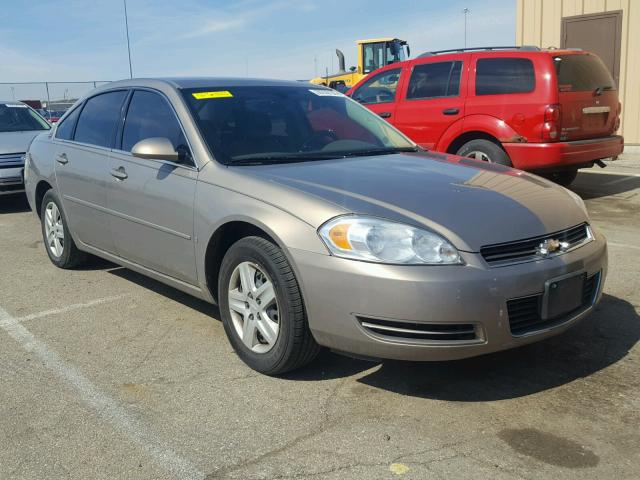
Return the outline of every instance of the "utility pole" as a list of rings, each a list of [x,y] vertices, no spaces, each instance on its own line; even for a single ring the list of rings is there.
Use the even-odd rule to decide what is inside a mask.
[[[464,48],[467,48],[467,22],[468,14],[471,12],[470,9],[465,7],[463,10],[464,16]]]
[[[124,6],[125,26],[126,30],[127,46],[128,54],[128,58],[130,74],[130,78],[133,78],[132,70],[131,55],[130,44],[129,33],[128,22],[127,7],[126,0],[123,0]]]

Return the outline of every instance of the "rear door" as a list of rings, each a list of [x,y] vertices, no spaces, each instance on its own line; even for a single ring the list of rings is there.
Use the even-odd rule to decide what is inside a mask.
[[[395,115],[397,97],[401,76],[402,67],[387,69],[373,75],[365,81],[352,93],[351,97],[394,125],[395,123]]]
[[[117,129],[122,107],[128,93],[125,89],[96,95],[88,99],[82,107],[77,107],[56,129],[56,153],[55,172],[59,191],[69,226],[76,240],[106,252],[113,253],[114,247],[109,225],[109,215],[107,211],[107,186],[110,182],[109,169],[109,157]]]
[[[602,61],[595,55],[587,53],[572,53],[555,55],[553,59],[557,80],[558,95],[562,113],[561,122],[561,135],[560,139],[565,141],[604,137],[614,134],[618,112],[618,94],[614,79]]]
[[[197,173],[185,135],[174,111],[167,99],[159,92],[140,89],[134,91],[127,109],[122,129],[122,133],[112,154],[109,172],[108,204],[111,212],[110,224],[117,253],[120,257],[182,281],[192,284],[196,283],[195,257],[193,234],[193,207]],[[183,159],[181,163],[159,160],[136,158],[130,153],[133,146],[141,140],[154,137],[164,137],[170,140],[177,151],[182,152]]]
[[[416,63],[403,74],[408,76],[408,81],[404,82],[396,108],[394,125],[422,147],[430,149],[434,148],[446,130],[459,119],[463,118],[465,111],[464,92],[466,92],[466,76],[462,73],[466,71],[462,55],[456,56],[447,56],[447,60]],[[462,131],[462,123],[460,122],[457,130]]]

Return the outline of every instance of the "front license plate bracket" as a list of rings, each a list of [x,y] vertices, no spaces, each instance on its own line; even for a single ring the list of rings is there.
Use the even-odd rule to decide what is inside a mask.
[[[583,295],[586,276],[586,272],[580,271],[551,279],[545,282],[545,287],[542,302],[541,315],[542,319],[549,320],[556,319],[577,309],[583,305]]]

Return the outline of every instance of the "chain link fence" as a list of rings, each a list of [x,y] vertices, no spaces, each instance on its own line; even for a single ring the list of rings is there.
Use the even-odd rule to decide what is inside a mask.
[[[73,105],[77,99],[96,87],[109,83],[108,81],[85,81],[81,82],[16,82],[12,83],[0,82],[0,101],[22,101],[37,109],[40,109],[48,113],[53,112],[63,112]]]

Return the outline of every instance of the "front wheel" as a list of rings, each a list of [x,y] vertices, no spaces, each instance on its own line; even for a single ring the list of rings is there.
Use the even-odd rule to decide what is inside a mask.
[[[62,210],[61,205],[57,196],[51,189],[44,194],[40,215],[43,239],[47,253],[52,263],[60,268],[67,269],[72,269],[77,267],[86,261],[86,254],[78,249],[72,238],[67,226],[66,218]]]
[[[232,245],[223,259],[219,276],[218,296],[222,321],[229,340],[239,357],[254,370],[269,375],[281,374],[302,367],[314,359],[320,349],[309,329],[300,290],[292,269],[281,249],[264,238],[252,236],[244,238]]]
[[[456,153],[458,155],[473,158],[478,160],[485,161],[511,167],[512,164],[508,155],[502,148],[501,146],[491,141],[483,139],[475,139],[464,144]]]

